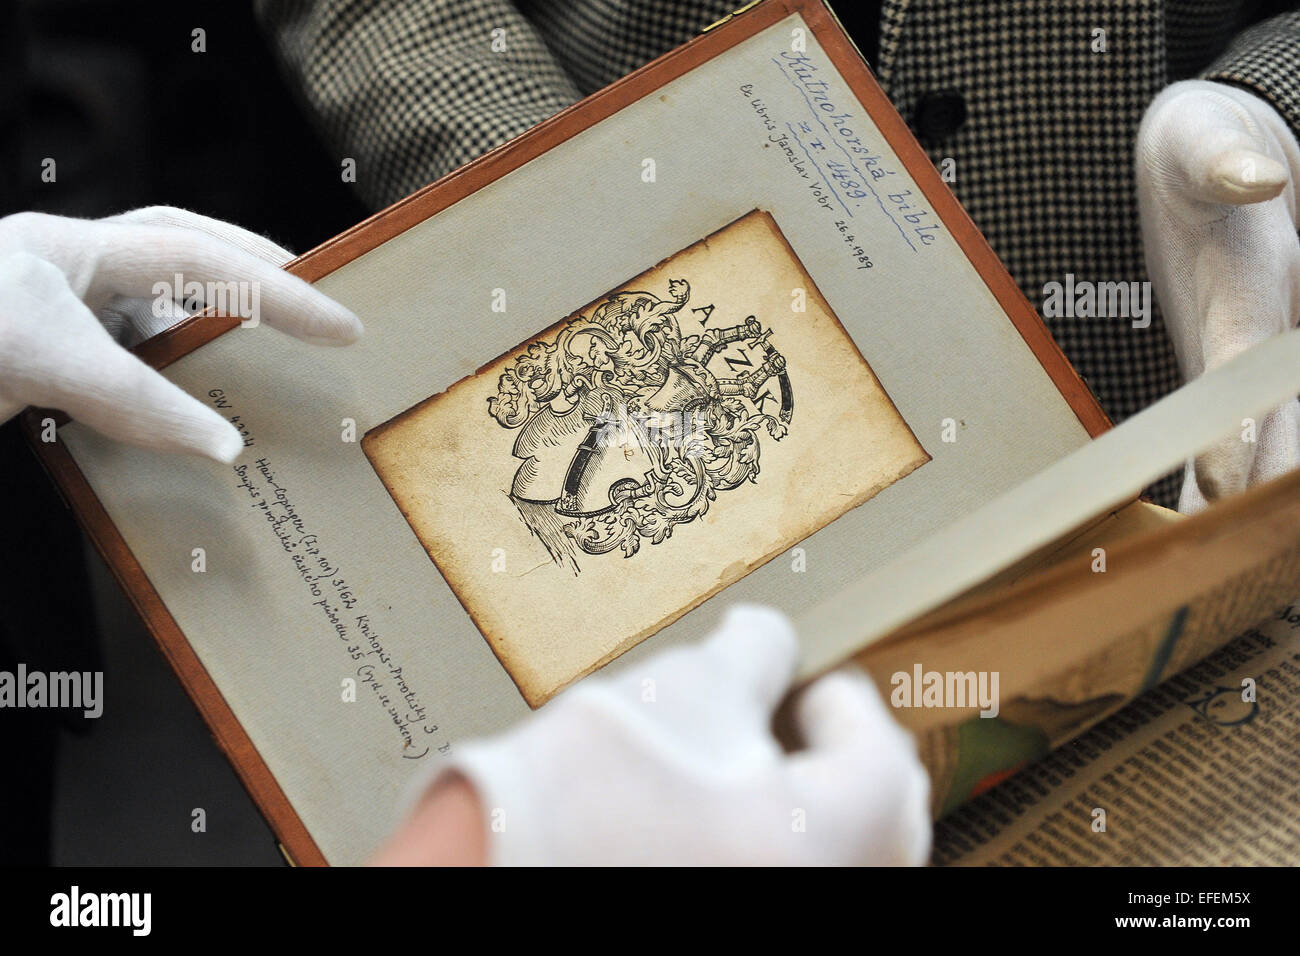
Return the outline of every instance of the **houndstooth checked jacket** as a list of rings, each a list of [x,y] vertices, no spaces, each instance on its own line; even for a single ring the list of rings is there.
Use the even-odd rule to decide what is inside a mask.
[[[1241,85],[1269,100],[1295,129],[1300,129],[1300,13],[1234,0],[1059,0],[1052,2],[972,2],[968,0],[891,0],[863,5],[841,0],[836,9],[853,30],[886,92],[936,162],[952,157],[958,175],[951,187],[1032,302],[1041,303],[1044,284],[1070,274],[1095,281],[1144,281],[1136,203],[1132,145],[1144,108],[1164,85],[1191,75]],[[280,56],[335,150],[358,161],[358,189],[376,208],[395,201],[699,33],[701,29],[741,4],[739,0],[417,0],[256,0],[258,14]],[[1149,329],[1133,329],[1127,319],[1049,318],[1051,332],[1113,420],[1121,420],[1177,386],[1180,374],[1158,312]],[[1163,503],[1172,502],[1177,484],[1171,478],[1153,493]],[[506,30],[507,54],[491,51],[495,30]],[[1105,52],[1096,51],[1096,29],[1105,30]]]

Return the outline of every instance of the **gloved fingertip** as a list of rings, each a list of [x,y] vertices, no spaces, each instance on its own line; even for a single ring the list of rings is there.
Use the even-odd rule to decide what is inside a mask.
[[[719,671],[750,695],[765,710],[770,710],[787,690],[794,675],[798,644],[793,626],[785,615],[771,608],[752,604],[740,604],[729,608],[723,620],[702,648],[716,663]]]
[[[233,426],[228,425],[214,434],[197,449],[200,453],[218,463],[227,465],[233,464],[242,451],[244,446],[242,437]]]
[[[1251,149],[1235,148],[1222,151],[1209,158],[1203,181],[1197,190],[1203,199],[1226,204],[1243,205],[1266,201],[1279,195],[1289,180],[1288,170],[1280,163],[1268,156]]]
[[[800,732],[811,747],[834,747],[846,742],[852,745],[860,741],[864,735],[878,734],[882,728],[891,732],[895,729],[888,725],[892,719],[877,689],[865,675],[854,668],[845,667],[825,675],[806,688],[798,697],[797,714]]]
[[[795,643],[795,632],[792,624],[786,615],[773,607],[756,603],[740,602],[729,607],[721,625],[720,630],[729,630],[734,627],[760,631],[785,638],[792,644]]]
[[[353,344],[364,334],[364,326],[360,319],[353,313],[345,310],[340,321],[338,330],[331,337],[330,344],[341,346]]]
[[[719,637],[725,639],[731,635],[741,635],[731,640],[742,640],[751,646],[755,640],[761,640],[765,647],[770,647],[775,655],[793,660],[797,652],[798,642],[792,622],[785,614],[769,606],[747,603],[738,603],[729,608],[718,630]]]
[[[336,347],[348,346],[354,343],[364,334],[364,327],[361,321],[354,313],[340,306],[334,306],[313,319],[282,329],[298,339],[309,344]]]
[[[1251,461],[1241,462],[1216,448],[1197,457],[1193,467],[1196,483],[1205,500],[1210,503],[1239,494],[1246,489]]]

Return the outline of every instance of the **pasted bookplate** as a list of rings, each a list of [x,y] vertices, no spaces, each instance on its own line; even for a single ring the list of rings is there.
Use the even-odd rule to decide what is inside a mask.
[[[796,257],[771,215],[756,209],[586,306],[495,362],[366,434],[365,452],[410,525],[530,705],[535,706],[928,461],[928,455]]]

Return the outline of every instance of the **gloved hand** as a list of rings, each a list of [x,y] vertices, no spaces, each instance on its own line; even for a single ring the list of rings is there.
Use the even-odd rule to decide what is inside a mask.
[[[179,209],[152,207],[105,219],[81,220],[25,212],[0,219],[0,424],[28,405],[57,408],[108,436],[145,447],[202,454],[223,462],[233,461],[243,446],[236,429],[215,411],[190,396],[117,344],[110,333],[130,324],[139,339],[185,318],[188,311],[171,297],[157,295],[154,284],[201,283],[256,282],[260,321],[303,340],[336,345],[349,344],[362,332],[357,316],[278,267],[293,257],[285,249],[240,228]]]
[[[1247,347],[1295,326],[1300,299],[1300,242],[1297,238],[1297,182],[1300,178],[1300,148],[1284,120],[1269,103],[1239,88],[1208,81],[1190,80],[1172,84],[1151,103],[1139,128],[1137,144],[1137,175],[1142,234],[1148,270],[1185,377],[1190,380],[1220,365]],[[1300,463],[1300,403],[1293,400],[1257,421],[1254,443],[1234,433],[1188,464],[1179,506],[1184,513],[1199,510],[1209,501],[1277,476]]]
[[[791,683],[797,642],[787,618],[770,608],[733,607],[717,632],[698,646],[668,650],[611,678],[591,677],[565,692],[513,730],[497,738],[464,745],[442,774],[463,774],[478,794],[489,862],[500,864],[604,865],[641,864],[920,864],[927,860],[931,831],[928,804],[929,783],[909,734],[893,721],[873,684],[859,672],[840,671],[822,678],[803,692],[796,713],[808,749],[785,754],[771,733],[772,713]],[[400,830],[392,845],[407,852],[382,854],[376,862],[414,861],[409,844],[421,836]]]

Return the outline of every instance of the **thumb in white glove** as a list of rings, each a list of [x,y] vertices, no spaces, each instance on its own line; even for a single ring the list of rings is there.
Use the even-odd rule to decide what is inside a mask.
[[[362,332],[356,315],[279,268],[291,255],[269,241],[231,225],[177,209],[154,207],[102,220],[80,220],[23,212],[0,220],[0,423],[27,405],[58,408],[108,436],[145,447],[202,454],[229,463],[243,446],[236,429],[216,412],[190,396],[117,344],[104,325],[117,330],[126,320],[137,326],[137,337],[150,334],[185,317],[185,309],[169,300],[156,310],[141,305],[156,302],[155,284],[171,284],[178,273],[186,283],[255,283],[262,321],[297,338],[325,344],[349,344]]]
[[[1294,326],[1300,304],[1300,242],[1297,238],[1297,180],[1300,175],[1300,145],[1272,105],[1244,90],[1210,81],[1190,80],[1170,85],[1149,106],[1137,135],[1137,174],[1142,234],[1147,266],[1185,377],[1190,380],[1227,361],[1242,350]],[[1197,511],[1210,501],[1275,477],[1300,463],[1300,403],[1292,400],[1241,431],[1225,439],[1188,464],[1179,510]]]
[[[773,711],[791,684],[797,643],[788,619],[773,610],[745,605],[732,609],[719,630],[701,645],[662,652],[612,678],[589,678],[561,695],[515,729],[495,739],[464,745],[442,773],[466,777],[478,795],[488,840],[488,860],[498,864],[921,864],[927,859],[931,830],[928,808],[929,783],[910,736],[892,720],[872,683],[858,671],[840,671],[815,682],[798,698],[797,717],[808,748],[789,755],[770,732]]]

